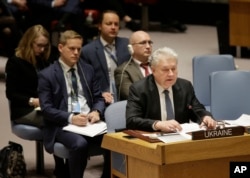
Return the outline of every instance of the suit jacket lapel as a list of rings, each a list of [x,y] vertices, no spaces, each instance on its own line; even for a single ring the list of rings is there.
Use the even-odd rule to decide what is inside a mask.
[[[144,77],[141,72],[136,63],[132,60],[126,70],[131,74],[132,78],[133,81],[132,82],[138,81],[139,80],[144,78]]]
[[[107,72],[108,70],[108,68],[106,60],[106,55],[105,57],[103,46],[100,40],[100,37],[96,42],[96,54],[98,59],[97,60],[100,64],[102,70],[105,75],[105,77],[108,83],[109,83],[109,77]]]
[[[155,96],[153,100],[148,100],[151,101],[150,104],[151,109],[150,109],[153,113],[153,118],[161,118],[161,110],[160,101],[158,89],[154,80],[153,75],[150,75],[145,79],[149,80],[149,86],[148,86],[149,88],[150,96]]]
[[[66,83],[63,71],[62,70],[61,66],[58,60],[57,62],[56,60],[55,64],[55,68],[54,72],[55,74],[56,82],[58,82],[58,86],[63,86],[61,87],[63,95],[63,97],[62,95],[64,101],[67,107],[68,100],[68,96]]]

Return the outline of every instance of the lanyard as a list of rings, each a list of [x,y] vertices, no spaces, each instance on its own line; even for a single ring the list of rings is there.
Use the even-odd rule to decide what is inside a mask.
[[[105,46],[104,48],[107,53],[109,54],[110,58],[114,61],[116,65],[118,65],[117,61],[117,57],[111,52],[112,51],[107,49],[108,47],[109,46]]]

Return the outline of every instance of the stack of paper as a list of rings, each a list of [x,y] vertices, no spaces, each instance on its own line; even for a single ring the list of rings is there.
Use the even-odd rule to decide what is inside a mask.
[[[227,124],[240,126],[244,126],[245,127],[250,126],[250,115],[244,114],[242,114],[238,119],[234,120],[224,120]]]
[[[205,130],[205,128],[201,128],[197,123],[183,123],[185,124],[181,124],[182,130],[183,131],[177,131],[173,133],[167,133],[155,134],[157,133],[149,134],[143,134],[144,136],[148,136],[150,138],[156,138],[160,140],[165,143],[170,143],[179,141],[190,140],[192,139],[192,136],[189,134],[187,133],[191,132],[203,130]]]
[[[103,134],[107,132],[107,126],[105,122],[101,121],[98,122],[93,124],[88,123],[86,126],[78,126],[70,124],[69,125],[64,127],[63,130],[72,132],[87,136],[91,137],[95,137],[94,136]]]

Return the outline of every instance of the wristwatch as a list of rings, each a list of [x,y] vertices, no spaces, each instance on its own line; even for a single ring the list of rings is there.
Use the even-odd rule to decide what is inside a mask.
[[[29,100],[29,104],[30,106],[34,106],[34,102],[33,104],[34,100],[34,98],[31,97]]]

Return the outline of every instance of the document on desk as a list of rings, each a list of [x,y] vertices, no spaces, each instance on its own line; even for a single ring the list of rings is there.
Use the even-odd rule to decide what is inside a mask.
[[[193,137],[189,134],[188,133],[196,131],[205,130],[205,128],[200,128],[200,126],[196,123],[184,123],[186,124],[181,124],[182,129],[183,130],[172,133],[168,133],[152,134],[148,134],[144,136],[148,136],[152,138],[154,137],[160,140],[165,143],[169,143],[181,141],[187,140],[191,140],[192,138]]]
[[[224,122],[231,125],[242,126],[247,127],[245,126],[250,126],[250,115],[244,114],[242,114],[238,119],[234,120],[224,120]]]
[[[105,122],[103,121],[99,121],[99,122],[92,124],[89,123],[85,126],[78,126],[70,124],[64,127],[63,126],[63,130],[72,132],[87,136],[91,137],[95,137],[94,136],[103,134],[107,132],[107,126]]]

